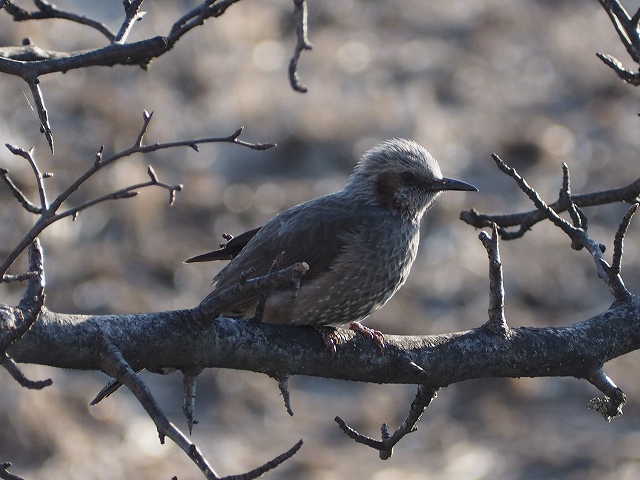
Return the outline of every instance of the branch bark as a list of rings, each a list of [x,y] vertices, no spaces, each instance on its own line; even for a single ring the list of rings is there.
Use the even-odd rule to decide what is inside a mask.
[[[143,314],[89,316],[54,313],[44,308],[39,318],[23,338],[7,350],[16,362],[32,363],[70,369],[102,370],[100,356],[101,338],[108,338],[134,370],[145,368],[155,371],[168,366],[180,369],[214,367],[246,370],[273,375],[306,375],[374,383],[417,384],[439,387],[475,378],[508,377],[568,376],[589,379],[609,360],[640,348],[640,300],[634,296],[628,302],[615,304],[605,312],[569,327],[528,328],[512,328],[508,339],[484,327],[452,334],[420,336],[386,336],[387,348],[383,356],[362,336],[349,331],[342,332],[346,339],[333,354],[326,349],[319,334],[311,328],[267,324],[224,318],[212,319],[195,331],[193,326],[203,323],[198,309]],[[408,365],[412,362],[427,372],[426,377]],[[4,324],[0,340],[10,325]]]

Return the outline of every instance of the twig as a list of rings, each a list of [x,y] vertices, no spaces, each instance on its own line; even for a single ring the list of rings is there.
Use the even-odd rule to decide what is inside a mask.
[[[520,188],[529,198],[538,210],[545,214],[548,219],[567,234],[570,237],[577,229],[563,219],[541,199],[536,190],[531,187],[522,176],[519,175],[515,168],[508,166],[495,152],[492,157],[499,169],[504,173],[514,179],[516,183]]]
[[[175,192],[181,189],[180,185],[168,185],[155,181],[152,169],[150,173],[151,181],[131,186],[93,200],[89,201],[60,213],[58,211],[63,203],[90,178],[101,169],[122,158],[138,153],[146,153],[183,146],[189,146],[198,152],[198,145],[205,143],[231,143],[262,151],[276,145],[271,143],[250,143],[238,139],[244,130],[240,128],[230,135],[225,137],[214,137],[201,139],[143,145],[142,140],[148,129],[152,114],[145,111],[143,115],[143,125],[137,136],[134,144],[129,148],[106,157],[103,154],[103,148],[96,154],[96,158],[91,167],[80,176],[53,200],[49,206],[44,210],[36,223],[18,243],[0,265],[0,275],[4,276],[9,268],[17,258],[40,233],[51,224],[63,218],[76,215],[82,210],[98,203],[113,199],[124,198],[129,198],[138,194],[133,190],[153,185],[165,188],[170,191],[170,202],[174,200]],[[38,179],[46,175],[40,175],[31,153],[14,146],[6,145],[12,152],[30,160]],[[42,197],[44,190],[39,188]]]
[[[1,281],[4,283],[17,282],[23,282],[29,280],[39,273],[35,272],[29,271],[31,272],[27,272],[20,274],[14,275],[6,274],[3,276]]]
[[[497,228],[494,224],[492,230],[492,234],[490,238],[484,231],[479,234],[480,239],[488,253],[489,259],[490,300],[490,304],[488,312],[489,319],[483,326],[495,333],[503,336],[507,336],[510,330],[507,324],[504,312],[504,293],[503,274],[499,251]]]
[[[168,36],[167,35],[168,44],[171,46],[185,34],[192,29],[200,25],[204,24],[205,20],[212,17],[218,17],[224,13],[228,7],[241,0],[225,0],[221,1],[211,0],[207,0],[202,3],[179,19],[174,23]]]
[[[83,25],[88,26],[95,29],[101,33],[110,41],[114,40],[115,35],[105,24],[81,15],[61,10],[55,5],[51,4],[45,0],[35,0],[34,2],[39,11],[30,12],[15,5],[8,1],[2,2],[5,6],[6,11],[13,16],[13,20],[17,22],[30,20],[49,19],[65,19]]]
[[[300,449],[303,444],[303,440],[299,440],[294,446],[287,451],[261,466],[243,475],[226,476],[223,480],[251,480],[261,476],[265,473],[275,468],[293,456]]]
[[[548,218],[545,213],[536,209],[531,211],[513,214],[491,215],[482,214],[473,209],[461,212],[460,219],[477,228],[490,227],[494,223],[499,227],[498,232],[502,240],[510,240],[520,238],[537,223]],[[640,178],[623,187],[584,194],[572,194],[571,199],[574,205],[579,208],[622,202],[631,203],[636,203],[640,194]],[[548,206],[557,213],[561,213],[567,210],[568,206],[561,199]],[[517,231],[510,231],[506,228],[516,226],[520,227]]]
[[[263,318],[267,300],[272,291],[270,288],[269,290],[265,289],[265,290],[261,292],[259,296],[256,304],[254,316],[255,320],[261,322]],[[283,251],[276,256],[268,270],[267,275],[272,273],[280,268],[285,252]],[[246,277],[242,283],[246,284]],[[296,281],[293,278],[292,281]],[[301,277],[297,277],[298,279]]]
[[[290,393],[288,385],[288,381],[290,377],[288,374],[275,373],[277,374],[270,374],[271,377],[275,379],[277,383],[284,402],[287,413],[291,416],[293,416],[293,412],[291,407],[290,398]]]
[[[8,175],[8,170],[0,167],[0,177],[5,183],[8,187],[13,195],[18,201],[27,211],[31,213],[38,214],[42,213],[42,208],[37,206],[27,199],[25,194],[18,188]]]
[[[631,219],[638,209],[639,205],[636,203],[628,210],[619,226],[614,239],[614,250],[610,272],[616,275],[619,275],[621,271],[621,263],[623,252],[624,237],[630,224]]]
[[[48,142],[52,155],[54,152],[54,145],[51,127],[49,122],[48,115],[44,102],[42,91],[40,88],[38,77],[32,77],[26,80],[32,94],[36,107],[36,111],[40,120],[41,130]]]
[[[40,390],[53,384],[53,382],[50,378],[43,380],[38,380],[36,381],[28,379],[22,372],[17,364],[4,352],[2,355],[2,365],[5,369],[20,386],[33,390]]]
[[[202,369],[198,369],[194,371],[183,372],[183,385],[184,391],[183,412],[187,421],[187,424],[190,434],[192,434],[193,425],[199,423],[194,418],[196,394],[196,389],[198,376]]]
[[[636,63],[640,63],[640,36],[638,32],[638,23],[640,16],[640,9],[631,17],[622,4],[617,0],[599,0],[613,24],[620,39],[630,56]],[[599,53],[596,55],[607,65],[623,80],[633,85],[640,85],[640,74],[627,69],[623,67],[621,62],[612,56]]]
[[[131,1],[124,1],[125,19],[118,32],[112,42],[118,44],[124,44],[135,22],[141,20],[145,13],[146,12],[138,12],[144,0],[135,0]]]
[[[156,425],[161,443],[164,443],[165,437],[169,437],[177,446],[181,448],[203,473],[207,479],[217,480],[221,478],[216,473],[195,444],[190,441],[182,432],[171,423],[162,411],[148,388],[124,358],[117,348],[105,339],[102,354],[102,366],[104,371],[128,387]],[[301,440],[290,450],[257,468],[245,474],[230,476],[224,479],[247,480],[257,478],[266,472],[276,467],[294,455],[302,445]]]
[[[294,264],[288,267],[256,278],[248,279],[223,290],[219,294],[197,307],[203,318],[216,318],[236,302],[240,298],[245,297],[250,295],[286,285],[291,283],[293,279],[302,275],[308,271],[309,267],[305,262]]]
[[[339,416],[334,419],[344,433],[358,443],[364,444],[379,451],[381,460],[389,459],[392,456],[393,448],[404,436],[417,430],[416,425],[422,415],[431,402],[437,395],[438,388],[423,385],[419,385],[416,395],[411,405],[409,413],[405,419],[392,435],[390,435],[386,423],[381,426],[382,440],[380,441],[365,436],[359,433],[350,427]]]
[[[622,415],[622,409],[626,401],[626,396],[622,390],[616,386],[606,374],[599,368],[590,376],[585,379],[605,394],[605,396],[591,399],[587,407],[598,412],[608,421],[611,421],[612,419]]]
[[[311,50],[313,47],[308,39],[307,28],[307,5],[306,0],[294,0],[294,16],[296,20],[296,43],[292,57],[289,66],[289,78],[291,86],[296,92],[305,93],[308,91],[307,87],[301,84],[297,70],[298,63],[302,50]]]
[[[4,317],[4,323],[8,332],[0,342],[0,360],[2,365],[21,386],[31,389],[41,389],[52,384],[52,380],[33,381],[26,378],[16,363],[6,353],[8,348],[27,333],[38,317],[42,309],[45,300],[44,291],[44,275],[42,250],[38,239],[35,239],[29,249],[29,270],[36,273],[30,276],[28,283],[22,298],[17,308],[2,306],[0,310],[0,316]]]
[[[14,145],[8,144],[4,144],[10,152],[15,155],[26,159],[31,167],[34,174],[39,195],[40,202],[40,206],[38,209],[42,214],[48,207],[48,203],[46,197],[46,192],[43,181],[46,175],[41,173],[33,156],[34,149],[32,148],[28,151]],[[19,201],[21,200],[14,194]],[[21,201],[23,205],[25,204]]]
[[[632,296],[626,288],[619,274],[615,273],[604,259],[603,254],[605,247],[588,236],[584,229],[573,226],[563,219],[539,197],[537,191],[530,186],[524,178],[520,176],[514,168],[510,167],[494,153],[492,157],[501,171],[514,179],[519,187],[530,199],[541,213],[567,234],[572,242],[572,248],[579,249],[585,247],[593,257],[599,277],[606,283],[616,301],[626,301]],[[569,194],[568,168],[565,172],[565,181],[566,189],[565,198],[560,200],[566,204],[573,202],[573,197]],[[619,230],[625,232],[630,218],[625,217]],[[579,223],[586,225],[586,221],[581,219]],[[572,207],[565,205],[565,210]],[[620,252],[622,247],[620,240]]]
[[[25,480],[21,477],[19,477],[8,472],[8,468],[12,466],[10,462],[3,462],[5,463],[0,463],[0,479],[7,480]],[[2,8],[2,1],[0,0],[0,8]]]

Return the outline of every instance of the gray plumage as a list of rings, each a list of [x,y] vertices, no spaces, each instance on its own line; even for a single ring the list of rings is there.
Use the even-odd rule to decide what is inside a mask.
[[[296,297],[288,290],[275,291],[268,297],[262,321],[283,324],[344,326],[361,320],[385,304],[405,282],[417,253],[421,218],[438,195],[445,190],[478,190],[471,185],[455,180],[443,178],[437,162],[424,148],[410,140],[392,138],[365,153],[342,190],[297,205],[275,216],[263,227],[247,233],[234,244],[234,240],[218,251],[192,258],[187,262],[204,261],[216,258],[234,258],[214,278],[214,289],[203,302],[207,301],[224,289],[237,283],[242,273],[254,269],[251,278],[266,274],[277,256],[284,251],[280,268],[304,261],[310,266],[309,271],[303,276]],[[253,316],[258,297],[247,297],[223,315],[244,319]]]

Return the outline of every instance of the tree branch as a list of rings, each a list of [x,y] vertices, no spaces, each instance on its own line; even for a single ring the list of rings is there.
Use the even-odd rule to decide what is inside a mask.
[[[169,185],[158,181],[152,168],[149,171],[150,181],[130,186],[95,199],[86,202],[62,212],[58,212],[64,202],[90,178],[101,169],[122,158],[130,156],[136,153],[148,153],[165,149],[187,146],[197,151],[200,144],[209,143],[231,143],[257,150],[265,150],[276,145],[272,143],[251,143],[239,140],[244,128],[239,128],[231,135],[224,137],[214,137],[192,140],[144,145],[142,141],[148,129],[153,114],[145,111],[143,115],[143,124],[132,146],[124,150],[105,157],[102,146],[96,155],[93,165],[73,182],[48,205],[42,180],[48,174],[41,174],[34,159],[31,151],[26,151],[16,146],[6,145],[11,152],[28,160],[35,174],[42,207],[37,211],[41,214],[34,225],[23,237],[0,265],[0,273],[3,277],[9,268],[18,257],[44,229],[53,223],[67,217],[76,215],[81,211],[95,204],[114,199],[129,198],[136,195],[134,190],[150,186],[157,186],[167,189],[170,193],[170,203],[172,203],[176,191],[182,189],[181,185]],[[17,188],[11,191],[23,206],[32,204],[22,197]],[[0,175],[7,171],[2,169]]]
[[[333,354],[326,349],[319,334],[312,328],[258,323],[224,318],[212,319],[203,326],[199,309],[129,315],[84,316],[59,314],[43,309],[39,319],[18,343],[12,344],[8,351],[16,361],[83,370],[101,370],[100,363],[92,353],[99,347],[95,332],[100,331],[110,339],[135,370],[146,368],[153,371],[170,366],[185,368],[189,365],[246,370],[278,376],[300,374],[339,379],[378,383],[421,384],[438,387],[474,378],[567,376],[586,378],[608,361],[640,348],[640,301],[634,296],[627,302],[614,304],[610,309],[583,322],[567,327],[529,328],[513,328],[507,340],[483,328],[443,335],[407,336],[386,335],[386,355],[380,355],[367,339],[350,331],[340,331],[346,339]],[[428,379],[406,366],[410,360],[428,372]],[[195,333],[192,326],[201,324],[201,332]],[[0,340],[7,334],[5,325],[0,335]],[[186,343],[193,346],[188,349],[178,347]]]
[[[295,91],[302,93],[306,93],[308,88],[300,83],[299,76],[297,72],[298,61],[303,50],[311,50],[313,46],[308,40],[307,25],[307,5],[306,0],[294,0],[294,16],[296,20],[296,43],[292,57],[289,66],[289,78],[291,86]]]

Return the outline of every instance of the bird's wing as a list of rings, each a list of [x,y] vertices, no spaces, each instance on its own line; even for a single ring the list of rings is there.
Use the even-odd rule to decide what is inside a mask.
[[[214,279],[215,287],[213,294],[238,282],[241,273],[254,269],[253,278],[267,273],[276,257],[284,252],[279,268],[285,268],[297,262],[306,262],[310,268],[301,281],[306,282],[328,270],[344,250],[347,236],[358,232],[362,226],[362,216],[336,199],[334,195],[315,199],[287,210],[276,216],[257,232],[241,251]]]
[[[232,238],[226,244],[222,244],[219,249],[192,257],[184,261],[184,263],[190,263],[205,262],[219,260],[231,260],[237,256],[240,252],[262,227],[260,227],[250,230]]]

